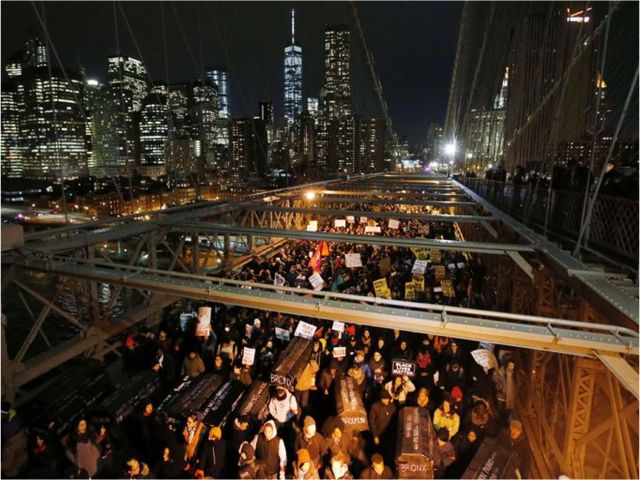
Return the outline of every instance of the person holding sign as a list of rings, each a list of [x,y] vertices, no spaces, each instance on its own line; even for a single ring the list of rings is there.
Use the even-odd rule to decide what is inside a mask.
[[[249,369],[248,365],[241,365],[237,363],[234,363],[232,372],[229,379],[241,382],[244,386],[250,386],[253,381]]]

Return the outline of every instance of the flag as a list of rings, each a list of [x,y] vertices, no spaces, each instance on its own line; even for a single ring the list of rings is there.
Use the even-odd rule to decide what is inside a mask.
[[[321,254],[320,248],[317,248],[313,254],[309,262],[308,266],[316,273],[318,272],[320,268],[320,264]]]
[[[321,253],[321,256],[328,256],[330,255],[330,251],[327,242],[323,241],[321,243],[320,241],[319,249]]]

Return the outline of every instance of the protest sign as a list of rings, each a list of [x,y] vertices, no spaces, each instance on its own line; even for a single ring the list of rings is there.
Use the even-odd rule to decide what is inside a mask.
[[[307,226],[307,231],[312,232],[316,232],[317,230],[317,223],[319,223],[315,220],[312,221],[311,220]]]
[[[334,227],[339,228],[345,228],[346,226],[346,220],[344,219],[338,219],[334,220]]]
[[[346,356],[346,347],[334,347],[333,352],[332,351],[334,358],[342,358]]]
[[[353,268],[362,267],[361,255],[358,253],[354,253],[356,254],[346,254],[345,256],[346,264],[347,268]]]
[[[414,287],[416,291],[424,291],[425,289],[425,280],[424,276],[420,275],[412,275]]]
[[[342,333],[344,330],[345,326],[343,322],[335,321],[334,321],[332,326],[332,330],[337,332]]]
[[[388,226],[389,229],[398,229],[400,224],[400,223],[398,220],[394,219],[389,219]]]
[[[368,218],[363,216],[359,217],[359,223],[365,223],[365,225],[368,221]]]
[[[413,266],[411,273],[414,274],[424,274],[428,265],[426,261],[422,260],[416,259]]]
[[[278,273],[275,273],[274,280],[274,285],[277,286],[282,286],[284,285],[286,281],[284,277]]]
[[[443,295],[447,297],[455,297],[455,293],[452,280],[448,279],[443,279],[441,282],[442,292],[443,290]]]
[[[428,263],[429,256],[429,252],[431,252],[427,249],[421,248],[411,248],[411,250],[414,254],[418,260],[427,261]]]
[[[489,369],[499,367],[495,355],[491,351],[484,349],[479,349],[471,352],[472,356],[476,362],[478,364],[484,368]]]
[[[398,376],[402,376],[406,375],[409,377],[414,377],[416,373],[416,363],[411,361],[407,361],[398,359],[392,359],[392,375]]]
[[[355,216],[347,216],[346,219],[347,223],[351,223],[349,224],[355,223]]]
[[[386,277],[373,282],[373,284],[376,296],[383,298],[391,299],[391,293],[387,285]]]
[[[198,323],[196,329],[196,336],[209,336],[210,332],[211,324],[210,326],[211,318],[211,307],[199,307],[198,312]]]
[[[430,259],[432,263],[441,263],[441,254],[440,250],[436,249],[431,249]]]
[[[299,322],[294,333],[294,336],[310,339],[312,338],[316,330],[316,327],[303,321],[299,321]]]
[[[463,269],[465,268],[465,264],[464,262],[461,262],[457,263],[457,268],[459,269]]]
[[[290,339],[290,334],[288,330],[279,327],[275,327],[275,334],[276,338],[277,338],[284,341],[289,341]]]
[[[381,229],[380,226],[366,226],[365,229],[365,233],[381,233]]]
[[[244,347],[243,350],[242,364],[250,366],[254,364],[255,356],[255,349],[253,348]]]
[[[434,290],[433,288],[434,293],[440,293],[442,292],[442,288],[440,287],[434,287]]]
[[[445,268],[443,265],[436,265],[434,271],[436,280],[440,281],[440,280],[444,279],[446,275]]]
[[[405,300],[415,300],[415,286],[413,282],[407,282],[405,285]]]
[[[380,260],[379,266],[381,275],[385,276],[388,274],[391,269],[391,264],[390,257],[385,257]]]
[[[314,290],[321,290],[323,286],[324,282],[323,278],[322,277],[319,273],[315,273],[309,277],[309,281],[313,287]]]

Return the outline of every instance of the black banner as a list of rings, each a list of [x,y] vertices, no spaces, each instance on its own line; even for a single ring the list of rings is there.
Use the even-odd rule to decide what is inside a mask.
[[[392,375],[397,376],[402,376],[406,375],[411,378],[415,377],[416,373],[416,364],[415,362],[397,359],[393,359],[392,362]]]

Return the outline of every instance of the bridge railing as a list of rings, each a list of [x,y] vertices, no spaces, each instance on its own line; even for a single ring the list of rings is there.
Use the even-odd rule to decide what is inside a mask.
[[[540,187],[536,190],[533,184],[519,185],[513,183],[477,178],[461,177],[459,181],[489,202],[520,221],[524,221],[527,207],[531,209],[527,223],[534,226],[545,229],[547,233],[551,233],[575,242],[579,234],[584,195],[580,192],[553,189],[549,195],[548,189]],[[639,223],[639,202],[631,199],[599,195],[594,206],[592,217],[585,233],[585,245],[592,250],[637,268],[638,261]]]

